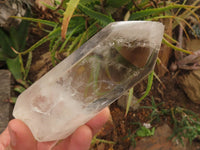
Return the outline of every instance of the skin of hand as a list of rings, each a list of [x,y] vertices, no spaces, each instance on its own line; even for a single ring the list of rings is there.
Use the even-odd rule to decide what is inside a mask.
[[[102,127],[107,121],[108,120],[110,116],[110,112],[108,108],[105,108],[96,116],[87,123],[84,125],[80,127],[71,135],[65,139],[64,139],[59,142],[51,141],[53,142],[37,142],[34,138],[31,132],[27,126],[21,121],[17,119],[14,119],[9,122],[8,126],[5,130],[0,136],[0,150],[52,150],[87,150],[89,149],[92,138]]]

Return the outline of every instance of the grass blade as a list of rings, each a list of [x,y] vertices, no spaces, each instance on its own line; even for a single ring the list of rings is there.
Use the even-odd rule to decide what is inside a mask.
[[[31,18],[27,17],[23,17],[11,16],[13,18],[25,20],[34,22],[39,23],[53,27],[57,26],[57,23],[52,21],[40,19]]]
[[[127,116],[131,103],[133,96],[134,87],[132,87],[129,91],[129,93],[126,107],[125,118]]]
[[[83,25],[78,25],[80,26],[76,26],[69,34],[63,43],[59,51],[60,52],[62,52],[64,49],[67,43],[73,35],[74,34],[80,30],[82,26]]]
[[[60,36],[60,30],[61,32],[60,28],[57,28],[54,30],[46,36],[41,39],[33,45],[28,49],[26,51],[19,53],[23,55],[28,53],[32,51],[39,46],[48,41],[56,37]]]
[[[162,42],[173,49],[179,51],[189,54],[193,54],[193,52],[191,51],[185,50],[181,48],[175,46],[169,42],[164,38],[163,38]]]
[[[135,12],[136,13],[132,13],[129,19],[129,20],[133,20],[144,19],[146,17],[148,17],[152,15],[156,15],[158,16],[159,14],[175,8],[186,8],[184,9],[191,8],[196,8],[196,6],[184,5],[174,4],[169,5],[164,7],[158,8],[147,9]]]
[[[78,34],[80,35],[78,36],[72,41],[71,45],[69,45],[69,48],[67,50],[67,54],[70,54],[72,50],[73,51],[74,50],[76,45],[78,45],[78,43],[80,40],[82,36],[82,34]]]
[[[93,23],[93,24],[89,26],[87,30],[83,33],[77,47],[78,48],[86,41],[98,31],[98,29],[96,25],[97,25],[97,21]]]
[[[32,52],[29,52],[27,62],[25,68],[25,72],[24,79],[25,81],[27,77],[29,72],[32,60]]]
[[[148,81],[147,88],[144,95],[136,102],[139,103],[149,94],[149,93],[151,89],[153,82],[154,71],[152,71],[150,75],[148,77]]]
[[[105,26],[110,23],[115,21],[114,20],[114,19],[110,17],[99,12],[97,12],[81,4],[79,4],[80,9],[86,14],[90,17],[96,20],[102,24],[104,26]]]

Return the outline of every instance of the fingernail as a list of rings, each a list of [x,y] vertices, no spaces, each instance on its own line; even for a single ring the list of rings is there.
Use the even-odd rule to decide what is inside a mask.
[[[9,132],[10,136],[10,143],[11,147],[15,147],[16,145],[17,137],[15,131],[14,131],[10,128],[8,127]]]

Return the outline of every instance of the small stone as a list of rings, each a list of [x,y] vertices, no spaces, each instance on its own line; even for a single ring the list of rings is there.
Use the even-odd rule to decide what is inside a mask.
[[[11,77],[11,73],[7,70],[0,70],[0,86],[1,84],[0,89],[0,133],[6,128],[8,123],[10,119],[10,103],[8,101],[10,97],[10,87]]]
[[[194,71],[190,71],[188,74],[184,74],[178,77],[178,81],[180,86],[184,91],[187,95],[189,99],[195,103],[200,104],[200,91],[199,93],[200,89],[200,70],[192,70]]]
[[[178,80],[177,80],[180,86],[178,87],[182,88],[190,100],[195,103],[200,104],[200,74],[200,70],[192,70],[185,74],[183,74],[178,76]],[[200,49],[200,43],[199,45],[200,40],[198,39],[193,39],[191,40],[185,40],[186,42],[186,48],[191,50],[195,52]],[[196,63],[200,63],[200,62],[196,62]],[[198,60],[197,58],[196,60]]]
[[[75,131],[79,127],[87,122],[97,114],[101,110],[116,100],[129,89],[145,77],[151,72],[155,65],[162,39],[164,30],[164,26],[160,23],[147,21],[124,21],[122,22],[115,22],[110,24],[103,29],[68,57],[32,85],[18,97],[13,113],[14,117],[20,119],[28,125],[34,136],[38,141],[46,141],[59,140],[65,138]]]

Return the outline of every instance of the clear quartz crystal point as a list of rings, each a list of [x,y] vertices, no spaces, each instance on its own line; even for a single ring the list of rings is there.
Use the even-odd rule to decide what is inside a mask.
[[[148,75],[148,74],[154,67],[160,47],[164,31],[164,27],[161,23],[146,21],[123,21],[121,22],[115,22],[108,25],[77,50],[50,71],[20,95],[17,100],[13,113],[14,117],[23,121],[29,127],[35,138],[39,141],[49,141],[62,139],[67,137],[79,127],[84,124],[97,114],[101,110],[113,102],[126,91],[138,82]]]

